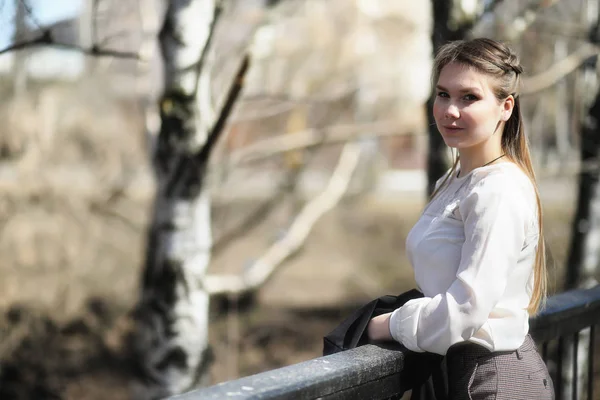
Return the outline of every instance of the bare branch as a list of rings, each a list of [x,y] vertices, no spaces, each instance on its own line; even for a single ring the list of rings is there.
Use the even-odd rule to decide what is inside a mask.
[[[487,3],[478,18],[474,18],[464,24],[460,26],[460,32],[467,32],[471,31],[483,16],[487,14],[494,13],[496,9],[504,0],[492,0]]]
[[[91,29],[92,43],[97,43],[98,35],[98,23],[97,19],[99,7],[99,0],[92,0],[92,8]]]
[[[521,94],[528,95],[533,94],[552,86],[584,63],[588,58],[600,55],[600,47],[587,44],[582,46],[569,56],[556,63],[541,73],[533,76],[522,79],[524,89]]]
[[[288,112],[295,108],[299,103],[289,102],[283,102],[276,105],[261,109],[260,111],[254,110],[245,112],[243,111],[238,111],[243,107],[240,106],[234,116],[230,120],[230,122],[240,123],[241,122],[248,122],[257,120],[264,119]]]
[[[414,129],[409,129],[400,131],[401,128],[397,120],[390,120],[364,124],[339,125],[322,129],[311,129],[297,132],[292,134],[282,135],[262,140],[236,151],[231,154],[230,163],[234,165],[261,161],[288,151],[305,148],[309,148],[324,145],[328,145],[351,141],[359,137],[372,138],[377,137],[411,135],[418,134]]]
[[[53,37],[51,30],[46,30],[36,38],[29,40],[13,44],[0,50],[0,54],[8,53],[8,52],[20,50],[31,47],[42,46],[49,46],[63,49],[76,51],[81,53],[99,57],[108,56],[118,58],[134,59],[139,60],[139,56],[137,53],[117,51],[117,50],[104,49],[94,44],[91,48],[86,48],[76,45],[56,42]]]
[[[323,192],[307,204],[293,222],[285,236],[270,247],[265,254],[261,257],[246,271],[241,275],[212,275],[206,276],[203,283],[208,293],[213,294],[229,293],[233,294],[255,289],[261,286],[281,266],[284,261],[299,250],[304,243],[314,225],[323,215],[337,204],[347,190],[350,180],[359,160],[361,151],[360,142],[350,142],[345,145],[336,168]]]
[[[488,2],[486,6],[484,7],[483,14],[486,14],[491,12],[495,12],[496,8],[505,0],[493,0],[489,2]]]
[[[244,236],[254,229],[259,223],[263,221],[274,211],[276,207],[283,199],[287,192],[281,184],[275,189],[276,193],[265,200],[251,211],[235,226],[223,234],[215,240],[211,248],[212,256],[215,256],[229,245],[233,241]],[[283,179],[287,184],[288,179]]]
[[[503,39],[507,41],[513,41],[519,38],[536,20],[541,11],[552,6],[560,0],[537,0],[537,1],[530,3],[517,18],[514,19],[505,29]]]
[[[36,25],[38,29],[41,29],[42,25],[39,21],[35,16],[31,7],[31,6],[27,0],[20,0],[20,2],[23,8],[28,15],[30,20]]]
[[[250,60],[249,56],[245,56],[241,61],[240,66],[231,86],[219,115],[211,130],[205,143],[200,152],[199,152],[193,157],[199,165],[203,167],[209,158],[212,151],[223,131],[228,118],[233,108],[242,89],[249,66]]]

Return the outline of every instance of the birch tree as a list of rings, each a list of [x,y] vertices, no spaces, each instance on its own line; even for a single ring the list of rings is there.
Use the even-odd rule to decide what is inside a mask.
[[[211,110],[199,107],[199,98],[210,95],[207,57],[222,5],[215,0],[174,0],[169,2],[159,37],[164,65],[164,87],[160,102],[160,131],[151,152],[157,185],[152,220],[148,233],[146,257],[142,276],[139,302],[134,313],[135,325],[132,342],[138,374],[134,387],[134,399],[156,399],[186,391],[198,385],[206,384],[210,360],[208,341],[209,294],[203,286],[203,279],[209,262],[212,242],[210,223],[210,202],[204,183],[209,156],[221,134],[227,118],[239,94],[248,64],[247,57],[243,60],[218,117],[213,119]]]
[[[208,383],[208,369],[211,359],[208,343],[208,309],[210,295],[224,293],[236,294],[258,289],[271,277],[277,268],[300,249],[319,218],[334,207],[346,192],[361,155],[362,148],[357,141],[367,128],[372,136],[399,134],[393,124],[366,124],[329,129],[325,132],[295,132],[292,142],[277,146],[277,141],[259,143],[239,154],[241,159],[268,157],[298,148],[316,147],[328,143],[348,142],[341,151],[339,161],[328,183],[320,194],[302,206],[284,235],[240,275],[205,276],[213,247],[210,223],[210,202],[207,183],[208,161],[216,143],[222,138],[227,119],[239,95],[248,66],[248,58],[244,57],[233,79],[228,93],[211,96],[209,72],[211,68],[209,53],[214,46],[214,35],[225,3],[209,0],[173,0],[165,8],[163,22],[159,37],[164,73],[163,91],[159,101],[160,121],[158,134],[152,137],[150,149],[156,186],[151,222],[147,234],[147,249],[141,278],[139,298],[132,314],[133,329],[128,341],[135,367],[134,398],[145,399],[163,398]],[[43,29],[32,40],[17,42],[0,52],[14,51],[31,46],[54,46],[68,48],[99,57],[127,57],[148,59],[146,49],[151,47],[147,41],[136,54],[104,48],[96,43],[96,34],[84,45],[57,43],[50,29]],[[225,98],[216,113],[212,108],[211,97]],[[94,1],[89,20],[92,26],[98,9]]]
[[[207,181],[210,155],[219,139],[224,135],[224,127],[240,93],[249,62],[248,57],[244,57],[219,112],[212,118],[208,55],[223,6],[211,0],[181,0],[171,2],[165,16],[160,38],[163,60],[165,67],[164,88],[160,101],[160,131],[152,149],[153,163],[157,185],[152,222],[148,233],[146,258],[143,270],[140,299],[134,313],[134,331],[131,338],[137,377],[134,387],[134,399],[155,399],[183,392],[208,383],[208,369],[212,360],[208,344],[209,321],[209,296],[217,294],[237,294],[255,290],[264,284],[281,264],[301,247],[318,219],[338,202],[345,192],[360,155],[360,146],[352,141],[344,146],[338,165],[323,192],[303,206],[284,236],[274,244],[241,275],[205,275],[210,262],[212,246],[209,188]]]

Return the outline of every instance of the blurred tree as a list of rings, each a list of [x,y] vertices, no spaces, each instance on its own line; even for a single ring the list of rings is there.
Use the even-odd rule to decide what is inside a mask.
[[[210,80],[206,76],[210,67],[208,55],[223,4],[212,0],[174,0],[169,3],[160,35],[164,71],[164,88],[160,100],[160,131],[153,147],[153,163],[158,187],[155,197],[153,218],[148,233],[146,258],[141,281],[140,299],[133,313],[134,327],[130,340],[137,372],[134,399],[155,399],[183,392],[208,383],[208,368],[211,360],[208,343],[209,296],[219,293],[236,294],[258,289],[283,261],[300,248],[317,220],[337,203],[345,192],[360,155],[360,144],[351,141],[344,146],[337,166],[328,185],[322,193],[303,207],[286,232],[240,276],[206,276],[212,249],[209,189],[206,181],[209,158],[217,142],[223,134],[225,123],[239,95],[248,65],[248,57],[242,57],[241,65],[220,110],[214,118],[210,103],[199,101],[210,97]]]
[[[579,186],[576,211],[572,223],[572,231],[565,280],[565,289],[572,289],[578,287],[589,287],[597,284],[596,276],[600,263],[600,244],[596,238],[600,235],[600,141],[600,92],[597,92],[594,100],[588,110],[586,118],[582,121],[580,137],[580,159]],[[600,44],[600,24],[597,18],[595,24],[590,31],[590,42]],[[596,56],[591,61],[583,65],[584,70],[597,71],[597,65]],[[597,8],[598,1],[594,0]]]
[[[582,67],[583,74],[592,74],[596,76],[596,81],[592,88],[596,94],[586,116],[581,123],[580,142],[580,168],[578,180],[578,190],[576,207],[571,229],[571,238],[565,273],[565,286],[562,290],[569,290],[577,288],[588,288],[598,285],[597,277],[600,266],[600,242],[598,238],[600,234],[600,92],[597,83],[597,54],[589,59]],[[558,354],[564,358],[563,365],[574,365],[573,360],[576,356],[577,377],[571,368],[564,368],[557,390],[562,398],[582,398],[591,387],[594,381],[585,386],[589,360],[590,330],[585,328],[577,337],[575,344],[572,337],[567,338]],[[592,10],[593,15],[585,15],[587,24],[590,28],[589,41],[593,44],[600,45],[600,12],[598,0],[589,0],[583,4],[587,10]]]
[[[433,192],[436,181],[449,169],[449,163],[447,155],[447,148],[442,138],[437,129],[433,115],[433,103],[436,97],[432,95],[427,102],[428,134],[429,144],[427,158],[427,195],[430,196]],[[450,22],[452,2],[441,0],[433,0],[433,6],[434,22],[432,35],[433,53],[435,55],[441,46],[448,41],[462,39],[464,35],[463,30],[450,29]]]
[[[433,54],[434,56],[441,46],[450,41],[461,40],[466,38],[470,31],[476,24],[484,13],[492,12],[502,0],[485,1],[457,0],[452,1],[442,0],[432,0],[434,22],[432,34]],[[436,97],[432,95],[427,102],[428,134],[429,145],[427,159],[427,196],[431,195],[436,182],[449,168],[447,148],[437,129],[433,115],[433,103]]]
[[[203,286],[203,278],[209,262],[212,243],[210,223],[210,200],[204,184],[209,156],[221,134],[227,118],[239,94],[248,63],[245,57],[217,118],[211,121],[211,110],[199,109],[198,98],[211,89],[202,75],[208,73],[207,56],[221,9],[221,3],[215,0],[174,0],[169,2],[159,37],[164,65],[164,87],[160,102],[161,127],[152,155],[157,182],[153,216],[148,235],[146,258],[142,276],[140,298],[134,313],[135,326],[131,343],[137,368],[137,380],[134,391],[134,399],[156,399],[185,391],[207,382],[210,357],[208,349],[208,330],[209,294]]]
[[[598,238],[600,234],[600,118],[600,93],[598,93],[582,126],[580,151],[581,163],[578,186],[577,204],[571,230],[571,239],[567,264],[565,270],[565,291],[577,288],[589,288],[598,285],[597,277],[599,265],[600,245]],[[578,374],[577,381],[578,385],[573,389],[574,378],[572,368],[564,368],[560,388],[562,388],[563,398],[569,398],[573,392],[579,394],[576,398],[582,398],[584,389],[584,380],[587,373],[589,338],[589,328],[580,333],[577,353]],[[573,351],[573,342],[571,338],[567,338],[563,346],[564,365],[572,366],[575,355]]]

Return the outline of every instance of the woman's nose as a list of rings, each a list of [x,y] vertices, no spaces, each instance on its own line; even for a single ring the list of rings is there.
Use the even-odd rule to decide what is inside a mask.
[[[458,109],[455,105],[451,104],[449,104],[445,112],[445,117],[449,119],[455,119],[459,118],[460,114]]]

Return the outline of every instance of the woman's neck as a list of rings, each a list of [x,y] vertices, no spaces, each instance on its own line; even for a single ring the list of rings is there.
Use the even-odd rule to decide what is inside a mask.
[[[477,168],[488,165],[494,164],[503,160],[502,156],[504,153],[501,146],[489,146],[489,148],[477,149],[471,149],[471,148],[459,150],[460,162],[460,176],[464,176]]]

